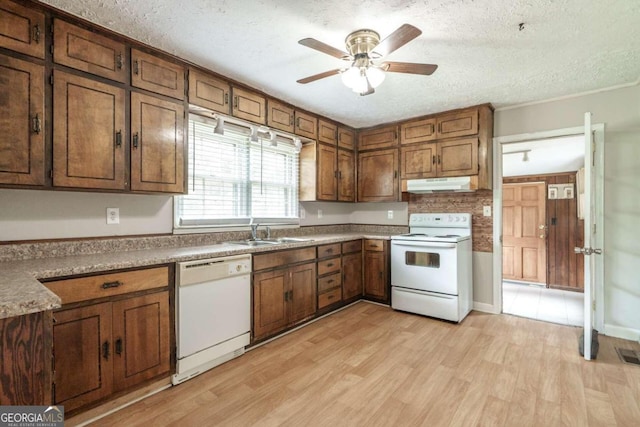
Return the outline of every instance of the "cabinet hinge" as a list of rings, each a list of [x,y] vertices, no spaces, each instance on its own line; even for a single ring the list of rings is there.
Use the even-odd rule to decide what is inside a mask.
[[[49,176],[52,180],[54,176],[54,174],[52,168],[49,172]]]
[[[50,84],[53,85],[54,83],[54,77],[53,72],[50,77]]]
[[[53,54],[54,52],[54,47],[52,44],[50,47],[50,53]]]

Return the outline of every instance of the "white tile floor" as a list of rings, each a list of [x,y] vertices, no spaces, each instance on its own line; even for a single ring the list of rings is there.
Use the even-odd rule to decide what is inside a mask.
[[[576,292],[550,289],[537,285],[531,285],[509,282],[503,282],[503,312],[529,318],[567,325],[582,326],[584,317],[583,294]]]

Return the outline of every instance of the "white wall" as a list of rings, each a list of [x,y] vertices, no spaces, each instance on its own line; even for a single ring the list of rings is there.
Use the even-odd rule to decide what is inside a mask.
[[[605,123],[604,217],[604,242],[605,334],[634,339],[640,338],[640,277],[637,267],[640,263],[640,86],[628,87],[495,112],[494,136],[505,136],[540,131],[582,126],[584,113],[590,111],[592,115],[592,123]]]
[[[164,195],[145,195],[27,190],[0,189],[0,241],[29,240],[107,236],[154,234],[170,233],[172,229],[172,197]],[[120,209],[120,225],[106,225],[106,207],[116,207]]]
[[[301,225],[305,226],[314,225],[339,224],[361,224],[384,225],[394,226],[399,225],[406,226],[408,223],[408,203],[404,202],[392,203],[346,203],[324,202],[300,202],[301,210],[304,210],[304,219],[301,211]],[[390,210],[393,218],[387,217]],[[319,211],[322,211],[322,217],[319,219]]]

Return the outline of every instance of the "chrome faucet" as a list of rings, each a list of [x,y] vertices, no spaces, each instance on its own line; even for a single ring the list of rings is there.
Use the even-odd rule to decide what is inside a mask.
[[[270,232],[271,234],[271,230],[269,226],[266,226],[266,238],[268,241],[271,237]]]
[[[259,223],[253,224],[253,218],[250,223],[251,231],[251,236],[252,240],[257,240],[257,230],[260,224]]]

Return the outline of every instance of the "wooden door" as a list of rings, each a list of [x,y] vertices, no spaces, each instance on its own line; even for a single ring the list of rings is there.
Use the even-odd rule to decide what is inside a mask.
[[[355,155],[353,151],[341,149],[338,149],[337,156],[338,182],[338,190],[337,201],[355,202],[356,198],[355,190],[356,186],[355,177]]]
[[[403,146],[400,150],[401,154],[400,163],[400,175],[402,179],[416,179],[436,177],[436,143],[424,143],[415,145]]]
[[[142,296],[125,299],[113,303],[113,361],[114,391],[122,390],[163,374],[169,374],[170,366],[170,330],[169,297],[167,290]],[[198,328],[206,325],[193,325]]]
[[[226,114],[230,114],[230,104],[229,100],[230,92],[230,83],[194,69],[189,69],[189,103],[198,106]]]
[[[503,189],[503,278],[508,279],[539,283],[546,283],[546,226],[545,219],[546,185],[542,183],[521,183],[519,184],[504,184]]]
[[[292,133],[294,132],[294,109],[290,107],[272,99],[267,99],[267,125],[271,127]]]
[[[3,112],[0,121],[0,183],[26,185],[45,185],[45,167],[44,163],[45,151],[44,133],[45,127],[44,102],[44,66],[6,56],[0,54],[0,108]]]
[[[111,337],[111,328],[112,320],[111,303],[103,303],[67,310],[58,311],[54,313],[53,334],[54,386],[53,399],[55,404],[65,405],[65,411],[68,412],[109,395],[112,391],[113,373],[113,349]]]
[[[388,126],[365,130],[360,132],[358,144],[358,150],[378,149],[387,148],[395,146],[398,144],[398,130],[397,126]]]
[[[389,149],[358,153],[358,201],[364,202],[398,201],[399,190],[398,185],[398,149]]]
[[[387,291],[387,281],[386,256],[385,252],[365,251],[364,260],[364,292],[365,296],[369,296],[381,300],[386,300],[388,296]]]
[[[298,135],[304,136],[313,140],[317,139],[317,126],[318,120],[315,116],[305,113],[299,111],[295,111],[295,128],[294,132]]]
[[[337,145],[338,137],[338,129],[337,124],[320,119],[318,121],[318,141],[332,145]]]
[[[150,96],[137,93],[131,93],[131,190],[136,191],[146,191],[180,193],[184,192],[184,109],[182,104],[166,101]]]
[[[338,181],[337,164],[337,147],[324,144],[318,144],[317,147],[318,152],[317,153],[317,200],[324,200],[333,201],[337,200],[337,185]]]
[[[123,83],[127,82],[127,74],[124,66],[126,51],[125,44],[58,19],[54,19],[54,45],[53,56],[54,62],[89,73]]]
[[[437,139],[474,135],[478,133],[478,110],[476,109],[466,111],[462,111],[437,117]]]
[[[404,123],[400,126],[400,140],[401,144],[407,144],[432,141],[436,139],[436,118],[431,118],[429,119],[424,119],[412,121]]]
[[[343,281],[343,299],[345,300],[362,294],[363,290],[362,285],[362,253],[359,252],[343,255],[342,259]]]
[[[277,270],[259,273],[255,273],[253,277],[253,334],[255,341],[278,332],[284,329],[287,325],[289,320],[288,309],[289,273],[288,269],[277,269]]]
[[[312,262],[289,268],[290,280],[290,291],[289,295],[290,315],[290,323],[295,324],[315,314],[316,310],[316,286],[317,270],[315,262]]]
[[[54,71],[53,154],[53,186],[65,187],[111,189],[125,189],[125,150],[123,143],[125,128],[125,91],[117,87],[58,71]]]
[[[478,174],[478,138],[466,138],[440,142],[437,145],[437,176],[442,177],[450,177],[476,175]]]
[[[355,149],[355,132],[351,129],[340,126],[338,128],[338,146],[342,148],[353,150]]]
[[[239,88],[233,86],[233,97],[232,112],[233,116],[260,124],[266,124],[266,99],[263,97],[253,92]]]
[[[44,59],[45,53],[45,40],[44,33],[45,29],[44,25],[45,17],[43,13],[30,7],[26,7],[12,1],[4,0],[0,0],[0,47],[6,48],[24,54]]]
[[[131,49],[132,68],[131,73],[131,82],[132,86],[136,87],[174,98],[183,100],[185,95],[185,70],[183,66],[157,57],[153,55],[135,49]]]

